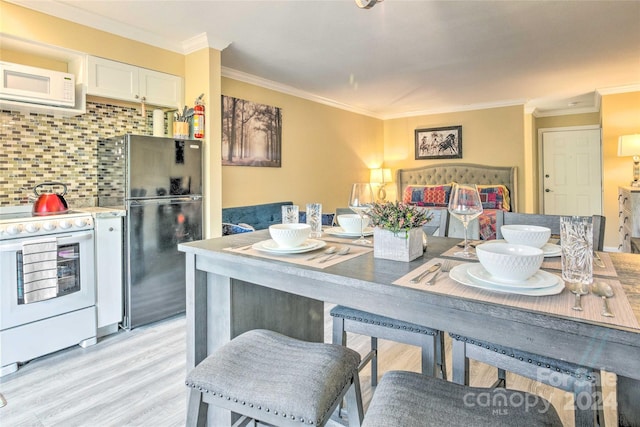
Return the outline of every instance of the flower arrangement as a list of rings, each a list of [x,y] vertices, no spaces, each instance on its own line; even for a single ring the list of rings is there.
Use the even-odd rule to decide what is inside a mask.
[[[433,219],[433,213],[423,209],[420,209],[415,206],[395,201],[397,202],[393,202],[375,203],[368,215],[370,218],[370,222],[373,226],[388,230],[396,234],[403,230],[406,234],[411,229],[420,227]]]

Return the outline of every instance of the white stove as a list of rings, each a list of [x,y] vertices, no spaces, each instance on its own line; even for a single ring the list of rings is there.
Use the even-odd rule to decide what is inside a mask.
[[[62,214],[41,216],[33,215],[30,206],[0,209],[0,348],[0,377],[11,373],[18,369],[18,365],[40,356],[77,344],[88,346],[96,343],[96,295],[94,259],[94,222],[91,213],[72,211]]]
[[[94,228],[93,218],[91,214],[82,212],[70,211],[63,214],[40,216],[32,214],[30,208],[11,208],[0,210],[0,241],[14,239],[49,235],[73,231],[89,230]]]

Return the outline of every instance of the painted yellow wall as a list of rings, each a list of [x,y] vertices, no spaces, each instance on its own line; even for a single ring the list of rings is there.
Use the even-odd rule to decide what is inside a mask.
[[[540,117],[535,119],[535,124],[536,130],[544,128],[569,127],[575,126],[600,125],[600,114],[596,112],[594,113],[588,113],[568,115],[563,115],[547,117]]]
[[[619,243],[618,238],[618,202],[617,198],[619,186],[628,186],[632,179],[632,157],[618,157],[618,138],[622,135],[640,133],[640,92],[630,92],[603,96],[601,105],[603,157],[604,211],[607,221],[605,235],[605,246],[617,248]]]
[[[524,188],[525,159],[524,146],[525,134],[524,107],[520,105],[507,107],[402,118],[384,121],[384,142],[385,166],[392,168],[393,172],[400,168],[409,168],[438,163],[474,163],[498,166],[517,166],[518,172],[519,212],[529,207],[525,205]],[[462,125],[462,159],[428,160],[415,160],[415,130],[420,129],[456,125]]]
[[[222,207],[221,184],[221,166],[219,157],[221,136],[221,107],[220,103],[221,89],[220,75],[221,71],[221,51],[206,48],[187,55],[185,63],[185,101],[187,105],[195,105],[195,100],[202,94],[204,95],[202,99],[205,105],[205,129],[203,143],[204,172],[203,183],[203,192],[205,196],[203,207],[204,233],[205,237],[221,236],[221,211]]]
[[[357,114],[231,79],[222,78],[222,93],[225,95],[282,108],[283,125],[282,144],[282,168],[222,166],[222,206],[229,207],[283,201],[292,201],[304,210],[306,203],[322,202],[324,212],[333,212],[335,208],[347,206],[351,183],[369,181],[369,168],[381,166],[383,159],[383,124],[381,120]]]

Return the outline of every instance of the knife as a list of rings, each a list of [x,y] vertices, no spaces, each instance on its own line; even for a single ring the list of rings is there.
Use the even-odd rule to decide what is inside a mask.
[[[594,251],[593,254],[594,256],[593,260],[596,265],[601,268],[606,268],[606,266],[602,260],[597,253],[597,252]]]
[[[430,267],[425,271],[410,280],[410,283],[417,283],[421,281],[427,274],[432,273],[436,271],[441,267],[441,263],[436,263]]]

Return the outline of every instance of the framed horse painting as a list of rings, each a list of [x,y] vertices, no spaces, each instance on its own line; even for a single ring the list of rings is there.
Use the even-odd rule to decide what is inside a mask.
[[[425,129],[415,129],[415,160],[428,159],[443,159],[462,158],[462,126],[451,126]]]

